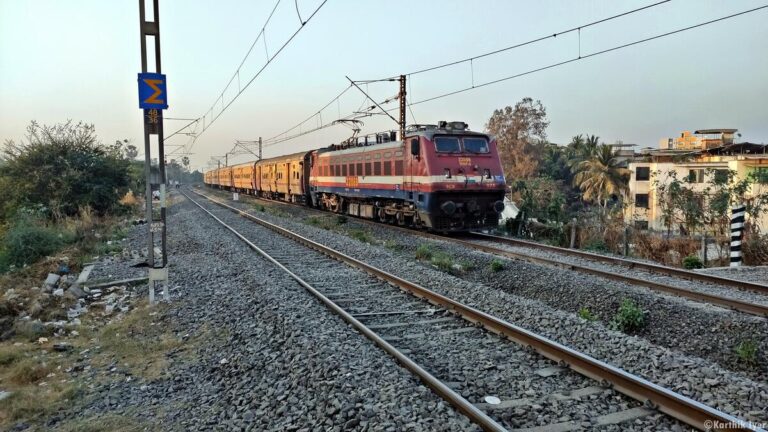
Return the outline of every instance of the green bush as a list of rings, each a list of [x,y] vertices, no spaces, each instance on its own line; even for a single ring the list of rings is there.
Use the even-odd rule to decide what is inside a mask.
[[[596,239],[588,242],[584,245],[583,249],[590,251],[597,252],[608,252],[609,250],[605,242],[601,239]]]
[[[739,361],[747,365],[752,366],[757,365],[757,352],[758,350],[757,345],[754,341],[750,340],[742,340],[734,349]]]
[[[589,308],[583,307],[579,309],[578,314],[579,317],[587,321],[596,321],[597,317],[593,314]]]
[[[0,260],[8,266],[12,265],[19,267],[31,264],[58,251],[66,244],[74,240],[71,234],[61,232],[41,224],[33,222],[21,222],[11,227],[6,233],[2,242],[3,252]]]
[[[505,266],[503,261],[496,259],[494,259],[490,264],[490,268],[492,272],[499,272],[505,269]]]
[[[347,216],[343,215],[338,215],[336,218],[336,220],[337,224],[341,225],[342,224],[346,224],[348,220]]]
[[[612,327],[615,329],[626,332],[638,330],[645,324],[643,311],[630,299],[624,299],[621,304],[612,322]]]
[[[703,268],[703,264],[700,258],[696,255],[688,255],[683,259],[682,264],[685,269],[698,269]]]

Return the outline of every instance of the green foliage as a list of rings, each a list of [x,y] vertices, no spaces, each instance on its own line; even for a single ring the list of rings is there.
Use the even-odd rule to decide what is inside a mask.
[[[415,253],[415,255],[416,259],[421,260],[429,260],[431,259],[433,255],[433,251],[431,247],[427,244],[423,244],[419,245]]]
[[[519,209],[524,212],[527,218],[535,218],[545,221],[562,221],[564,214],[565,196],[561,189],[563,183],[544,177],[517,180],[512,185],[513,196]]]
[[[754,341],[750,340],[744,340],[739,342],[739,343],[734,349],[739,361],[749,366],[753,366],[757,364],[757,359],[758,349],[757,345]]]
[[[361,242],[370,244],[373,243],[373,237],[366,231],[358,229],[354,230],[351,230],[349,234],[350,237]]]
[[[31,264],[46,256],[53,254],[67,244],[74,241],[74,236],[69,233],[62,232],[47,226],[40,221],[21,219],[5,233],[2,243],[2,258],[0,258],[0,271],[7,270],[7,266],[12,266],[20,267]],[[5,270],[1,266],[6,266]]]
[[[459,265],[461,269],[461,271],[465,272],[469,272],[475,269],[476,267],[475,263],[468,261],[464,260],[459,262]]]
[[[103,214],[118,206],[118,201],[127,191],[130,185],[129,162],[124,156],[122,148],[124,143],[119,141],[112,145],[104,145],[98,141],[93,125],[68,122],[54,126],[41,126],[33,121],[27,130],[28,134],[25,142],[17,143],[7,140],[3,153],[4,162],[0,167],[0,183],[3,187],[2,208],[5,217],[13,215],[17,209],[44,206],[49,210],[47,216],[55,219],[78,214],[79,208],[90,207],[99,214]]]
[[[579,309],[578,314],[579,318],[592,322],[597,320],[597,317],[592,313],[590,309],[586,307],[583,307]]]
[[[337,215],[336,220],[337,224],[341,225],[342,224],[346,224],[348,220],[347,216],[343,215]]]
[[[392,240],[386,240],[383,242],[383,246],[388,249],[395,251],[400,251],[403,249],[403,245],[402,245],[396,241]]]
[[[261,204],[256,204],[255,203],[254,208],[260,212],[265,212],[266,210],[265,206]],[[315,217],[311,217],[310,219],[314,218]],[[317,219],[316,217],[315,219]],[[311,222],[310,224],[312,224]]]
[[[682,264],[685,269],[699,269],[703,268],[703,264],[700,258],[696,255],[688,255],[683,259]]]
[[[610,251],[604,240],[600,239],[592,239],[582,247],[585,250],[604,253]]]
[[[612,197],[621,197],[628,189],[628,183],[630,174],[628,169],[622,167],[617,157],[617,152],[607,145],[601,143],[590,157],[578,163],[575,167],[574,185],[578,186],[583,193],[583,198],[588,201],[593,201],[605,209]]]
[[[450,272],[454,270],[454,265],[453,258],[449,255],[443,252],[433,252],[430,262],[431,264],[440,270],[446,272]]]
[[[490,264],[490,270],[493,272],[499,272],[505,269],[505,265],[503,261],[496,259],[494,259]]]
[[[611,325],[614,329],[626,332],[636,331],[644,326],[645,322],[643,311],[630,299],[624,299],[612,321]]]

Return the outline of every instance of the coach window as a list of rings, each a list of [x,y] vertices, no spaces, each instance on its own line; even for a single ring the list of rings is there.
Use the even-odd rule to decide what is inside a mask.
[[[390,175],[392,175],[391,164],[392,163],[388,160],[384,162],[384,174],[385,176]]]
[[[374,161],[374,175],[378,176],[381,175],[381,163],[380,161],[376,161],[375,163]]]
[[[364,175],[370,175],[372,174],[371,169],[371,164],[370,162],[366,162],[365,164],[365,168]]]

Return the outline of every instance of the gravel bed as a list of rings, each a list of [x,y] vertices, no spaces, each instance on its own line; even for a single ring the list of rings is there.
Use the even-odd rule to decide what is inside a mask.
[[[434,242],[391,230],[385,226],[375,227],[356,223],[352,217],[342,230],[357,228],[369,232],[377,245],[361,242],[331,231],[302,223],[296,215],[310,213],[305,209],[293,207],[283,211],[284,215],[255,211],[257,215],[364,261],[374,263],[381,268],[569,346],[726,412],[755,421],[767,421],[768,392],[765,361],[761,358],[758,366],[739,370],[732,349],[738,340],[749,339],[757,341],[760,352],[765,352],[768,326],[763,319],[653,292],[564,270],[540,266],[514,260],[504,260],[507,269],[495,274],[486,267],[493,257],[472,251],[467,251],[445,242]],[[622,298],[632,298],[644,308],[649,325],[635,337],[610,329],[601,322],[589,322],[572,314],[586,305],[602,320],[609,322]],[[451,253],[457,259],[466,259],[475,264],[476,270],[457,277],[413,260],[413,252],[419,243],[432,243]],[[253,203],[237,203],[241,208],[253,208]]]
[[[761,293],[699,281],[692,281],[687,279],[659,274],[638,269],[634,269],[624,266],[595,261],[580,257],[533,248],[517,246],[498,242],[472,239],[471,242],[525,255],[557,261],[563,263],[588,267],[632,277],[639,279],[660,283],[670,286],[739,300],[768,307],[768,293]]]
[[[766,284],[768,284],[768,266],[756,266],[752,267],[748,266],[735,267],[737,268],[726,267],[722,267],[702,269],[695,270],[695,271],[722,277]]]
[[[169,208],[169,242],[172,303],[158,312],[155,323],[173,329],[178,338],[189,344],[196,338],[214,331],[216,337],[199,345],[192,345],[193,360],[176,359],[163,377],[152,381],[133,380],[95,386],[86,398],[87,402],[54,419],[50,426],[66,418],[79,418],[107,414],[128,414],[150,422],[152,430],[242,430],[265,431],[299,430],[336,431],[352,429],[378,431],[413,430],[478,430],[465,416],[459,414],[361,335],[354,331],[272,264],[262,259],[186,200]],[[130,237],[142,238],[134,229]]]
[[[509,429],[526,428],[569,422],[579,428],[617,430],[682,430],[685,426],[660,413],[648,411],[639,417],[617,424],[600,424],[601,416],[628,410],[642,410],[642,404],[608,389],[599,387],[598,383],[566,369],[557,367],[557,363],[551,361],[443,311],[428,314],[393,315],[364,318],[368,325],[389,327],[375,329],[380,335],[405,352],[439,379],[450,384],[472,403],[481,404],[486,396],[496,396],[501,400],[517,400],[515,408],[489,410],[493,418]],[[296,273],[354,314],[373,312],[430,309],[430,305],[366,274],[298,244],[233,213],[195,197],[205,207]],[[585,391],[588,395],[567,397],[571,391]]]

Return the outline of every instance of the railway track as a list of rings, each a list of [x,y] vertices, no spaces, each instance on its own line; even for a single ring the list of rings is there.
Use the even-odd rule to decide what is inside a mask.
[[[561,248],[520,240],[480,233],[469,233],[470,237],[481,242],[473,241],[390,225],[358,218],[353,218],[356,222],[383,227],[434,240],[459,244],[467,248],[491,254],[547,266],[553,266],[638,286],[642,286],[652,290],[745,313],[768,318],[768,295],[763,303],[754,300],[755,296],[734,292],[730,288],[761,294],[768,294],[768,286],[752,282],[736,280],[653,264],[596,254],[583,251]],[[684,287],[675,279],[688,281],[703,282],[713,286],[710,290],[700,286],[694,287]],[[546,256],[523,252],[519,248],[534,248],[552,253],[555,256]],[[269,200],[262,200],[266,202],[295,207],[293,204]],[[665,276],[665,280],[655,280],[647,274]],[[499,243],[516,247],[514,251],[493,243]],[[300,208],[323,214],[328,213],[306,207]],[[604,263],[611,267],[601,267],[592,263]],[[576,259],[563,259],[564,256]],[[257,200],[262,198],[251,197]]]
[[[379,346],[441,396],[485,430],[501,431],[532,423],[516,417],[533,414],[540,419],[556,419],[545,424],[533,420],[534,430],[567,430],[616,424],[632,427],[632,421],[662,422],[661,429],[671,426],[670,418],[703,430],[712,430],[711,425],[728,425],[727,430],[758,430],[747,423],[538,335],[362,262],[221,202],[194,192],[225,209],[217,215],[185,194],[187,198],[245,242],[251,248],[279,267],[331,309]],[[514,399],[503,400],[483,399],[484,395],[524,395]],[[614,390],[635,400],[623,399],[619,403]],[[281,240],[269,231],[275,232],[290,240]],[[657,418],[658,414],[653,408],[670,416]],[[232,227],[239,223],[244,234]],[[249,238],[259,238],[259,245],[254,244]],[[335,277],[329,281],[329,269]],[[572,414],[563,416],[563,410]]]

